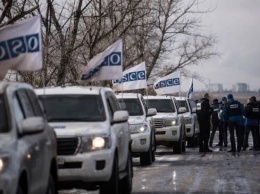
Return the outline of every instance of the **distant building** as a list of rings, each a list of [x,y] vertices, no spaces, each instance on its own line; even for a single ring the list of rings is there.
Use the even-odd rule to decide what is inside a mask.
[[[208,84],[207,87],[209,92],[223,92],[223,85],[221,84]]]
[[[233,84],[233,92],[245,92],[249,91],[249,87],[248,84],[244,83],[235,83],[237,84]]]

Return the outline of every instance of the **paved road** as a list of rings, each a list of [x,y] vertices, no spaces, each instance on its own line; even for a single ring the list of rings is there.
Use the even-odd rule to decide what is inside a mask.
[[[150,166],[144,167],[140,166],[138,159],[134,159],[134,167],[133,194],[160,194],[183,193],[260,193],[260,151],[243,151],[238,154],[233,154],[226,151],[231,147],[230,146],[221,148],[217,147],[213,147],[214,152],[212,153],[202,154],[198,152],[198,148],[187,148],[186,153],[181,155],[175,155],[171,152],[171,148],[167,148],[162,146],[157,149],[156,156],[156,161]],[[73,190],[67,191],[60,191],[59,194],[94,194],[98,193],[97,191],[93,192],[78,190]],[[250,141],[250,146],[253,144]]]

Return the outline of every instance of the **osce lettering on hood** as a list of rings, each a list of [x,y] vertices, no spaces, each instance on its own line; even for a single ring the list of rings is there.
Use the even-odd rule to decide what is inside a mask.
[[[155,89],[157,89],[167,87],[173,86],[180,85],[180,79],[178,78],[173,78],[171,79],[163,80],[159,82],[155,85]]]
[[[40,50],[40,44],[39,35],[38,33],[36,34],[31,34],[29,35],[12,38],[5,41],[1,41],[0,44],[0,61],[2,61],[17,57],[18,56],[21,54],[37,52],[41,51]]]
[[[124,75],[122,79],[123,80],[119,80],[119,79],[113,81],[113,83],[122,83],[127,82],[141,80],[145,80],[146,78],[144,69],[143,71],[130,72]]]

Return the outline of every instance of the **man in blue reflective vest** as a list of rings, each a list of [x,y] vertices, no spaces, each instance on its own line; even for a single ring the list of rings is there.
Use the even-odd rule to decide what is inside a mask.
[[[228,122],[228,126],[230,133],[231,150],[227,151],[230,152],[240,152],[241,150],[242,143],[241,132],[241,122],[243,115],[243,109],[241,104],[239,101],[235,100],[234,99],[232,94],[228,94],[227,98],[228,100],[224,107],[223,112],[223,116]],[[235,137],[234,132],[236,131],[237,142],[235,141]]]

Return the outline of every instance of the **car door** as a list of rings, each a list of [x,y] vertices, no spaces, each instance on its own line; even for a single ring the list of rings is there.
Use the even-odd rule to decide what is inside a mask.
[[[49,170],[46,169],[45,164],[46,160],[45,158],[46,154],[45,143],[46,139],[42,137],[44,137],[44,132],[35,132],[37,133],[27,134],[20,137],[21,146],[25,144],[27,154],[25,157],[27,158],[26,162],[27,172],[28,172],[29,192],[27,193],[40,193],[44,192],[46,183],[48,179]],[[13,100],[16,105],[17,113],[20,112],[23,114],[23,119],[30,117],[38,116],[37,115],[25,89],[18,89]],[[22,120],[16,122],[18,126],[21,128]],[[20,148],[23,149],[23,147]]]
[[[192,112],[192,109],[195,109],[196,108],[196,104],[194,100],[190,99],[188,99],[188,103],[190,107],[191,111],[191,113],[192,116],[194,120],[195,128],[195,132],[198,133],[199,133],[199,126],[197,118],[197,116],[196,112]]]
[[[126,138],[127,136],[128,125],[127,122],[122,122],[124,123],[117,123],[113,124],[112,129],[113,130],[115,130],[117,135],[118,141],[118,157],[119,167],[121,167],[122,168],[126,162],[128,151],[128,142],[125,142],[130,138]],[[111,92],[109,90],[106,94],[107,98],[107,102],[109,106],[108,108],[109,108],[113,116],[116,111],[120,110],[118,102],[115,95]],[[121,168],[120,170],[122,170]]]

